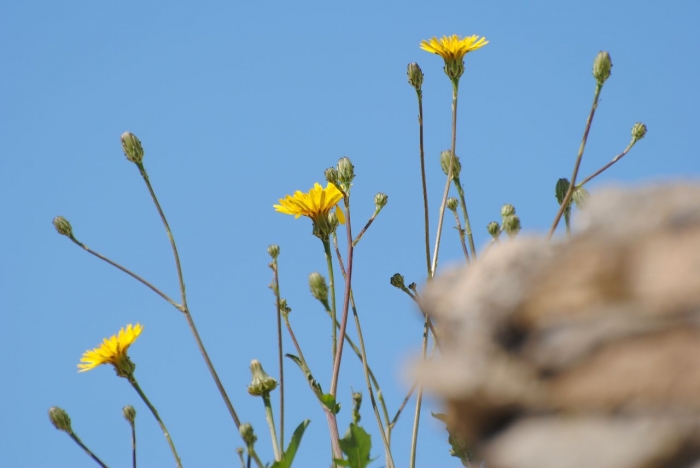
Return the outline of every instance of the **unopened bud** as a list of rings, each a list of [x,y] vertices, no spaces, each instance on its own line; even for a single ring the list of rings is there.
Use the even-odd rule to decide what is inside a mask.
[[[280,311],[285,318],[292,310],[288,305],[287,300],[283,298],[279,300],[279,307]]]
[[[492,221],[487,226],[487,230],[490,235],[495,239],[497,239],[500,235],[500,226],[498,222]]]
[[[327,181],[328,182],[334,185],[338,186],[339,184],[338,176],[338,172],[335,168],[331,167],[324,171],[324,175]]]
[[[330,229],[329,234],[335,232],[339,224],[339,221],[336,210],[332,210],[328,213],[327,217],[329,226]]]
[[[557,182],[555,188],[555,195],[558,202],[561,205],[570,187],[570,183],[568,179],[564,178],[560,178]]]
[[[142,163],[144,155],[144,151],[141,144],[140,140],[133,134],[129,132],[126,132],[121,135],[121,141],[123,150],[125,155],[128,160],[134,163],[138,164]]]
[[[392,276],[390,280],[390,284],[395,287],[400,289],[404,289],[405,287],[404,278],[401,274],[397,273]]]
[[[513,205],[509,204],[504,204],[501,210],[501,214],[502,218],[505,218],[510,216],[515,215],[515,209]]]
[[[578,208],[580,209],[584,207],[589,197],[589,193],[585,188],[581,186],[582,187],[577,187],[574,191],[572,195],[572,199]]]
[[[597,81],[598,85],[601,85],[610,77],[611,73],[612,63],[610,55],[607,51],[600,51],[594,60],[593,69],[593,75]]]
[[[342,157],[338,162],[337,167],[338,179],[342,188],[346,191],[349,189],[355,176],[354,171],[354,167],[349,158],[347,157]]]
[[[511,239],[515,237],[520,232],[521,228],[520,218],[515,215],[504,218],[503,222],[503,226],[504,230],[508,235]]]
[[[647,131],[647,128],[645,124],[638,122],[633,125],[631,133],[633,142],[636,143],[637,141],[643,139]]]
[[[460,175],[461,171],[461,164],[458,157],[455,154],[454,161],[452,160],[452,153],[449,149],[445,151],[442,151],[440,156],[441,162],[441,166],[443,171],[447,176],[450,167],[450,163],[453,161],[452,172],[452,176],[454,179],[458,179]]]
[[[268,246],[267,251],[270,256],[273,260],[276,260],[280,252],[280,247],[277,245],[273,244],[273,245]]]
[[[252,425],[248,423],[244,423],[239,426],[239,431],[242,437],[244,442],[247,446],[249,452],[253,450],[254,445],[257,440],[257,438],[254,432]]]
[[[388,196],[385,194],[380,192],[375,195],[374,200],[376,210],[379,211],[387,204],[388,200]]]
[[[311,292],[314,298],[322,302],[323,303],[327,303],[328,297],[328,287],[326,283],[325,279],[322,275],[317,272],[309,274],[309,284]]]
[[[417,91],[421,91],[424,75],[421,69],[417,63],[410,63],[407,68],[408,81]]]
[[[67,433],[72,433],[71,422],[70,418],[66,411],[61,408],[57,407],[51,407],[48,411],[49,419],[56,429],[63,431]]]
[[[353,423],[357,425],[361,421],[360,409],[362,401],[362,392],[353,392],[352,395],[353,406],[352,417]]]
[[[56,216],[52,222],[55,228],[58,233],[65,236],[72,237],[72,227],[68,220],[61,216]]]
[[[250,366],[252,377],[251,385],[247,387],[249,394],[256,396],[262,396],[269,393],[276,388],[277,384],[275,379],[266,374],[258,360],[252,360]]]
[[[136,412],[133,406],[129,405],[128,405],[124,407],[123,406],[122,414],[123,412],[123,416],[129,423],[133,424],[135,420]]]
[[[456,212],[459,203],[458,199],[454,197],[451,197],[447,199],[446,204],[447,208],[454,212]]]

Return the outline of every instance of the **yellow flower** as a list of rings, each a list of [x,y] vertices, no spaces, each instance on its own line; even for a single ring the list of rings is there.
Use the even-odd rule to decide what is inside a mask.
[[[84,353],[78,366],[79,372],[85,372],[103,364],[113,364],[118,376],[125,377],[132,375],[136,365],[130,360],[126,353],[131,344],[136,340],[143,330],[143,326],[137,323],[134,327],[131,324],[127,325],[126,329],[122,328],[117,335],[112,336],[108,339],[104,339],[101,345],[93,350],[89,350]]]
[[[420,44],[421,49],[441,56],[445,62],[445,72],[450,78],[457,79],[463,74],[463,59],[466,54],[484,46],[489,43],[484,37],[480,37],[476,35],[468,36],[460,39],[458,35],[451,36],[444,36],[440,39],[433,37],[429,41],[423,40]]]
[[[286,214],[293,215],[297,218],[303,215],[311,218],[314,226],[313,234],[323,239],[328,237],[334,228],[328,221],[328,216],[331,210],[335,207],[336,215],[340,225],[345,223],[344,215],[337,203],[343,198],[343,195],[334,184],[328,183],[326,188],[322,188],[320,184],[315,183],[313,188],[307,193],[296,191],[293,196],[287,195],[285,198],[279,199],[279,205],[273,205],[276,211]]]

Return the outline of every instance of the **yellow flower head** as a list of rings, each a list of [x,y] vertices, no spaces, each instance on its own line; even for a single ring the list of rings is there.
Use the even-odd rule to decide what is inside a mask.
[[[329,223],[328,215],[335,206],[335,213],[340,224],[344,224],[344,214],[337,204],[343,197],[343,195],[334,184],[328,183],[326,188],[322,188],[320,184],[315,183],[313,188],[307,193],[296,191],[293,196],[287,195],[285,198],[279,199],[279,205],[274,205],[275,211],[283,213],[293,215],[297,218],[303,215],[311,218],[314,228],[313,234],[323,239],[328,237],[335,227]]]
[[[79,372],[85,372],[103,364],[113,364],[118,376],[125,377],[132,375],[136,365],[130,360],[126,353],[131,344],[136,340],[143,330],[143,326],[137,323],[134,327],[131,324],[127,325],[126,329],[122,328],[117,335],[112,336],[108,339],[104,339],[101,345],[93,350],[89,350],[84,353],[78,366]]]
[[[466,54],[482,47],[489,43],[484,37],[480,37],[476,35],[468,36],[460,39],[458,35],[444,36],[440,39],[433,37],[429,41],[423,40],[420,44],[421,49],[441,56],[445,62],[445,72],[451,79],[459,79],[464,71],[463,59]]]

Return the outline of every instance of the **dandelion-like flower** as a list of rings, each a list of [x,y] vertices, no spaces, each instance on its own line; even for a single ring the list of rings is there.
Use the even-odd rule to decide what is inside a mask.
[[[126,353],[128,349],[142,332],[143,326],[137,323],[135,326],[130,324],[125,328],[120,329],[119,333],[107,339],[105,338],[100,346],[92,350],[89,350],[84,353],[78,366],[79,372],[85,372],[103,364],[112,364],[118,376],[123,377],[128,377],[132,375],[136,365],[130,360]]]
[[[484,46],[489,43],[484,37],[480,37],[476,35],[468,36],[460,39],[457,34],[450,36],[444,36],[440,39],[434,37],[429,40],[423,40],[420,44],[421,49],[439,55],[444,59],[445,63],[444,72],[452,79],[459,79],[464,71],[463,59],[466,54]]]
[[[297,190],[293,195],[287,195],[285,198],[279,199],[279,205],[274,205],[275,211],[286,214],[293,215],[297,218],[303,215],[310,218],[313,223],[313,234],[322,239],[327,239],[332,231],[328,218],[329,213],[335,206],[336,216],[341,224],[345,223],[344,215],[337,203],[344,197],[341,191],[334,185],[330,183],[324,188],[316,182],[313,187],[307,194]]]

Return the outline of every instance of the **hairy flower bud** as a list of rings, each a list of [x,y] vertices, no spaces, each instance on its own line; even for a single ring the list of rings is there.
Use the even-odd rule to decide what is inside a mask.
[[[501,214],[502,218],[504,218],[515,215],[515,209],[513,205],[509,204],[504,204],[501,210]]]
[[[72,232],[72,226],[68,220],[61,216],[56,216],[52,222],[55,228],[58,233],[65,236],[72,237],[73,233]]]
[[[122,412],[123,416],[129,423],[133,424],[135,420],[136,412],[133,406],[129,405],[125,406],[124,405]]]
[[[457,198],[453,197],[451,197],[447,199],[446,204],[447,208],[454,212],[456,212],[458,205],[459,207],[459,202]]]
[[[385,194],[380,192],[375,195],[374,199],[375,207],[377,211],[381,210],[387,204],[388,200],[388,196]]]
[[[521,228],[520,218],[514,214],[503,219],[503,229],[508,235],[511,239],[515,237],[520,232]]]
[[[349,158],[347,157],[342,157],[338,162],[337,167],[338,179],[343,190],[347,192],[352,184],[355,176],[354,171],[354,167]]]
[[[133,134],[129,132],[126,132],[121,135],[121,141],[123,150],[125,155],[128,160],[134,163],[138,164],[142,163],[144,155],[144,151],[141,144],[140,140]]]
[[[593,75],[597,81],[598,85],[603,85],[604,82],[610,77],[611,73],[612,63],[610,55],[607,51],[600,51],[594,60],[593,69]]]
[[[448,175],[450,164],[452,161],[452,153],[449,149],[441,152],[440,158],[441,162],[441,166],[444,173]],[[452,170],[452,176],[454,179],[458,179],[460,175],[461,171],[461,164],[459,160],[458,156],[455,155]]]
[[[424,75],[421,69],[417,63],[409,63],[407,69],[408,81],[417,91],[421,91]]]
[[[632,130],[633,131],[631,131],[633,143],[636,143],[637,141],[643,139],[647,131],[647,128],[645,124],[638,122],[633,125]]]
[[[404,289],[405,287],[404,277],[401,274],[397,273],[391,277],[390,282],[391,285],[400,289]]]
[[[270,256],[273,260],[276,260],[280,252],[280,247],[277,245],[273,244],[268,246],[267,251]]]
[[[336,231],[337,228],[339,224],[339,220],[337,214],[335,210],[333,210],[328,213],[327,218],[328,222],[329,230],[328,234],[331,234]]]
[[[51,422],[55,427],[57,429],[63,431],[67,433],[72,433],[71,422],[70,418],[66,411],[61,408],[57,407],[51,407],[48,411],[48,415]]]
[[[322,302],[322,303],[326,303],[328,299],[328,287],[325,279],[322,275],[317,272],[309,274],[309,284],[311,292],[314,298]]]
[[[334,185],[338,186],[340,183],[338,179],[338,172],[335,168],[331,167],[324,171],[324,175],[327,181],[328,182]]]
[[[249,423],[242,423],[239,427],[239,431],[244,441],[247,446],[249,452],[253,450],[254,445],[257,440],[257,436],[254,433],[253,426]]]
[[[495,239],[497,239],[500,235],[500,226],[498,222],[492,221],[487,226],[487,230],[490,235]]]
[[[258,360],[252,360],[250,366],[252,377],[251,385],[247,387],[249,394],[256,396],[262,396],[269,393],[276,388],[277,384],[275,379],[266,374]]]

